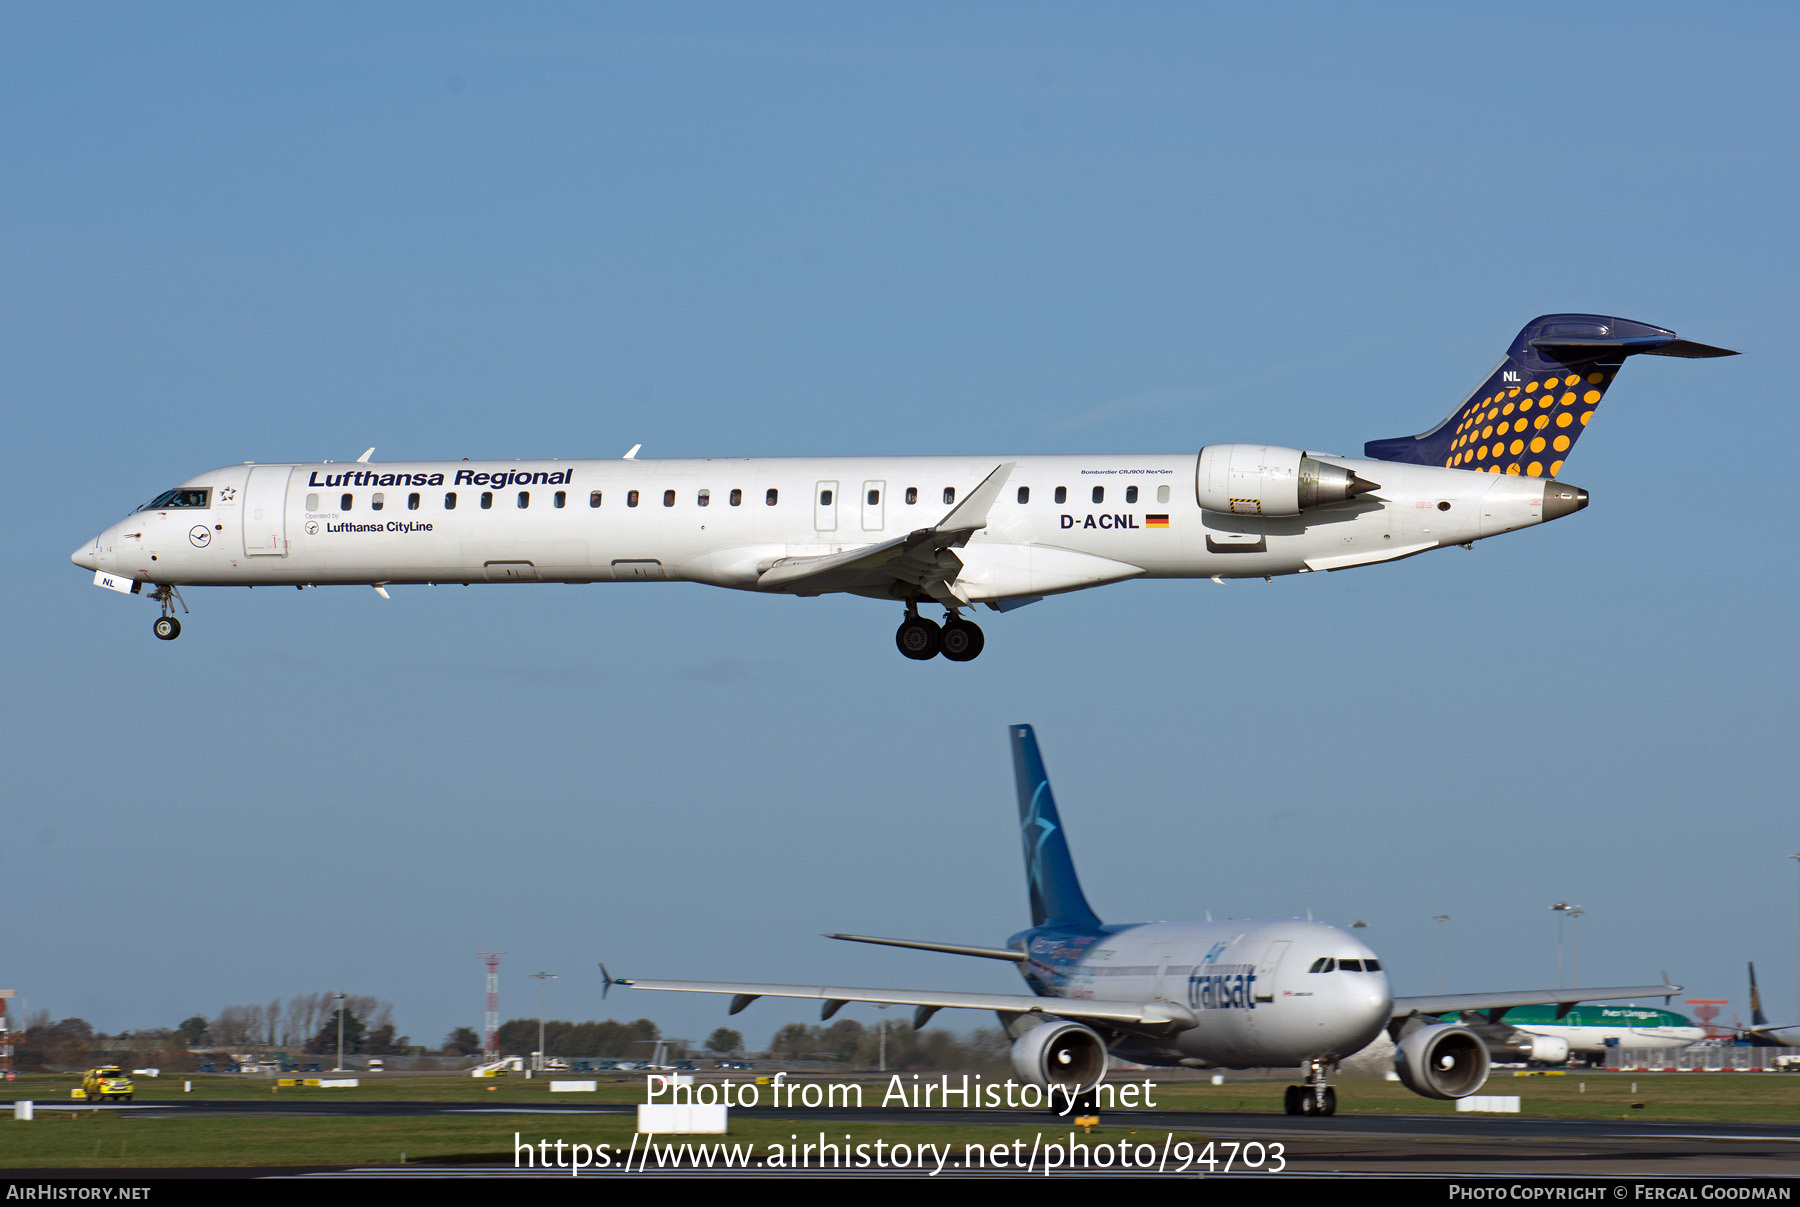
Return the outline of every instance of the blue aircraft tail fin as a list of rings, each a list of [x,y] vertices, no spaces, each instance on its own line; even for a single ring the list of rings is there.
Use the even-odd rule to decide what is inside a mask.
[[[1098,925],[1099,920],[1086,900],[1077,877],[1032,726],[1026,725],[1010,726],[1022,838],[1033,926]]]
[[[1757,1027],[1764,1027],[1768,1026],[1768,1020],[1763,1011],[1753,963],[1749,963],[1750,1002],[1752,1013],[1752,1026]]]
[[[1535,318],[1522,329],[1495,370],[1441,424],[1419,435],[1368,441],[1364,454],[1373,459],[1555,478],[1626,357],[1641,354],[1694,358],[1737,355],[1732,351],[1680,339],[1673,331],[1629,320],[1589,314],[1552,314]]]

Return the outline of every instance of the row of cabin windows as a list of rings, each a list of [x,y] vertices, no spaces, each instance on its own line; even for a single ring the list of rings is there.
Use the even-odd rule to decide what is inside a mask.
[[[1139,487],[1135,485],[1125,487],[1125,503],[1134,505],[1139,499]],[[1105,487],[1097,485],[1091,489],[1091,500],[1093,504],[1103,504],[1105,497]],[[1053,493],[1054,502],[1059,505],[1067,504],[1068,490],[1063,486],[1057,486]],[[1017,502],[1022,505],[1028,503],[1030,498],[1030,487],[1022,486],[1017,489]],[[1157,487],[1157,502],[1168,503],[1171,489],[1166,485]]]
[[[641,491],[635,489],[626,491],[626,505],[631,508],[639,507],[641,499]],[[711,490],[702,488],[697,493],[696,502],[699,507],[711,506]],[[732,489],[728,496],[729,505],[735,508],[742,505],[744,492],[740,489]],[[677,493],[673,488],[663,491],[662,504],[666,507],[672,507],[676,505]],[[772,507],[777,505],[779,500],[779,490],[770,487],[765,494],[765,504]],[[596,490],[590,492],[589,503],[590,508],[599,508],[602,504],[603,492]]]
[[[379,511],[385,508],[385,493],[376,491],[370,498],[370,509]],[[633,489],[626,492],[626,507],[637,508],[641,500],[641,491]],[[420,493],[413,492],[407,495],[407,510],[419,511],[422,501]],[[354,494],[346,492],[340,496],[339,511],[353,510]],[[524,509],[530,506],[530,491],[518,491],[516,497],[516,508]],[[553,508],[564,508],[567,503],[567,491],[555,491],[552,497]],[[676,506],[677,491],[669,489],[663,492],[662,503],[666,508]],[[728,496],[729,505],[735,507],[743,505],[742,489],[732,489]],[[1132,485],[1125,488],[1125,503],[1138,503],[1139,487]],[[696,503],[701,507],[710,506],[711,490],[702,489],[697,492]],[[492,509],[495,492],[483,491],[480,496],[481,509]],[[1096,485],[1091,490],[1092,503],[1103,504],[1106,487]],[[1057,486],[1053,493],[1055,504],[1067,504],[1067,487]],[[1017,489],[1017,502],[1022,505],[1030,503],[1030,487],[1022,486]],[[320,496],[315,493],[307,496],[306,507],[309,512],[319,511]],[[820,506],[832,506],[834,491],[826,489],[819,492]],[[443,505],[447,511],[457,507],[457,492],[446,492]],[[955,487],[945,487],[942,493],[943,504],[950,505],[956,501]],[[589,508],[598,508],[602,505],[603,491],[590,491]],[[777,506],[779,491],[771,487],[765,494],[765,505]],[[880,502],[879,488],[867,491],[867,505],[876,507]],[[905,502],[910,505],[917,504],[918,488],[910,487],[905,490]],[[1157,487],[1158,503],[1168,503],[1169,486]]]
[[[383,510],[385,506],[384,492],[375,492],[370,498],[369,505],[373,511]],[[354,494],[347,492],[340,496],[339,511],[351,511],[354,505]],[[567,491],[555,491],[552,497],[552,506],[559,509],[567,506]],[[518,491],[516,497],[516,508],[523,509],[530,507],[530,491]],[[446,492],[443,501],[444,510],[455,510],[458,499],[458,492]],[[319,511],[320,495],[311,492],[306,499],[306,508],[310,513]],[[414,492],[407,495],[407,509],[420,510],[422,501],[420,493]],[[480,494],[480,508],[492,509],[495,492],[485,491]],[[627,507],[639,506],[641,491],[630,489],[627,493]],[[698,492],[697,504],[703,507],[711,505],[711,491],[703,489]],[[730,505],[736,507],[743,503],[743,490],[733,489],[729,494]],[[589,506],[596,509],[602,505],[602,491],[590,491]],[[677,498],[674,489],[663,492],[663,506],[673,507]],[[770,488],[764,500],[769,507],[778,504],[778,490]]]

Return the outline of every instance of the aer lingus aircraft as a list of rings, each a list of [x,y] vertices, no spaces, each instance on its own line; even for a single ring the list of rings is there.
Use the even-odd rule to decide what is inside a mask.
[[[1337,1062],[1361,1050],[1385,1029],[1395,1038],[1398,1075],[1413,1092],[1435,1099],[1461,1098],[1479,1091],[1491,1067],[1487,1046],[1471,1028],[1434,1017],[1452,1011],[1484,1011],[1497,1018],[1513,1007],[1674,994],[1676,985],[1556,989],[1394,998],[1376,954],[1346,929],[1302,919],[1103,925],[1083,895],[1032,728],[1010,727],[1032,926],[994,947],[836,934],[832,938],[1006,961],[1017,965],[1030,993],[919,991],[831,986],[614,979],[602,969],[606,982],[641,989],[730,994],[733,1015],[761,996],[822,1000],[825,1019],[850,1001],[914,1006],[916,1027],[944,1008],[992,1009],[1013,1038],[1012,1063],[1021,1080],[1064,1094],[1070,1103],[1105,1077],[1110,1054],[1138,1064],[1197,1068],[1299,1067],[1306,1081],[1287,1090],[1286,1113],[1333,1115],[1337,1098],[1329,1081]]]
[[[1628,355],[1695,357],[1732,355],[1646,324],[1594,315],[1562,314],[1538,317],[1518,334],[1498,367],[1441,423],[1421,435],[1367,442],[1362,458],[1258,444],[1212,444],[1195,452],[1146,455],[637,460],[635,447],[620,460],[411,463],[342,463],[238,465],[206,472],[158,495],[72,553],[98,584],[158,601],[157,637],[173,640],[182,628],[173,608],[184,586],[353,585],[429,584],[684,581],[803,597],[842,592],[898,602],[906,611],[895,640],[908,658],[967,661],[980,655],[985,638],[967,614],[981,604],[1002,612],[1052,595],[1136,578],[1266,578],[1382,563],[1550,521],[1587,506],[1588,492],[1558,481],[1565,459]],[[918,612],[932,603],[946,610],[942,626]]]

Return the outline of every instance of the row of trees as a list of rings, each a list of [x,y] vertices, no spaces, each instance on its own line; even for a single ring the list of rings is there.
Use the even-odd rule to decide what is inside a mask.
[[[632,1022],[609,1020],[577,1023],[561,1020],[549,1020],[544,1023],[544,1054],[551,1057],[648,1058],[651,1054],[650,1045],[660,1038],[659,1028],[650,1019],[639,1019]],[[522,1055],[539,1050],[539,1027],[537,1019],[513,1019],[501,1024],[498,1037],[501,1053]],[[467,1028],[451,1035],[453,1042]]]
[[[155,1029],[109,1035],[97,1031],[86,1020],[76,1017],[53,1022],[47,1011],[36,1012],[27,1021],[25,1042],[14,1049],[15,1066],[22,1069],[83,1068],[101,1060],[112,1060],[138,1067],[152,1066],[174,1070],[191,1069],[195,1064],[181,1031],[174,1029]]]
[[[211,1020],[196,1015],[178,1026],[191,1048],[273,1047],[314,1052],[335,1051],[338,1003],[336,994],[321,992],[294,995],[285,1005],[277,998],[266,1005],[229,1005]],[[372,1054],[394,1053],[407,1048],[409,1041],[395,1034],[391,1004],[369,995],[346,995],[342,1007],[348,1012],[345,1020],[346,1050]],[[347,1042],[352,1029],[357,1030],[359,1047],[351,1049]],[[320,1047],[321,1037],[329,1030],[330,1043]]]
[[[885,1020],[886,1067],[890,1070],[936,1070],[999,1071],[1009,1064],[1010,1041],[999,1028],[982,1028],[964,1036],[942,1029],[917,1030],[902,1020]],[[788,1024],[777,1031],[770,1045],[769,1057],[779,1060],[827,1060],[861,1068],[877,1068],[882,1052],[882,1025],[866,1026],[856,1019],[844,1018],[826,1025]]]
[[[21,1068],[79,1068],[106,1059],[179,1071],[195,1067],[194,1050],[271,1047],[316,1054],[335,1054],[338,1043],[338,1017],[331,994],[298,995],[286,1007],[229,1006],[212,1020],[196,1015],[175,1028],[103,1035],[80,1017],[53,1022],[47,1012],[39,1011],[29,1021],[26,1042],[15,1054]],[[892,1070],[1000,1070],[1008,1063],[1009,1040],[999,1029],[982,1029],[963,1037],[943,1029],[916,1030],[901,1019],[886,1022],[886,1067]],[[882,1057],[882,1029],[847,1017],[822,1026],[793,1022],[776,1031],[767,1055],[778,1060],[832,1061],[850,1067],[875,1068]],[[646,1058],[661,1034],[653,1020],[639,1019],[631,1022],[550,1020],[544,1024],[545,1054],[554,1057]],[[394,1033],[390,1005],[372,997],[347,997],[343,1036],[346,1055],[425,1055],[427,1050]],[[539,1028],[536,1019],[513,1019],[501,1025],[499,1040],[502,1053],[521,1055],[538,1050]],[[464,1026],[448,1035],[442,1050],[447,1056],[474,1056],[481,1052],[480,1036]],[[720,1057],[744,1051],[743,1034],[721,1026],[707,1038],[705,1050]],[[677,1040],[671,1055],[681,1059],[689,1054]]]

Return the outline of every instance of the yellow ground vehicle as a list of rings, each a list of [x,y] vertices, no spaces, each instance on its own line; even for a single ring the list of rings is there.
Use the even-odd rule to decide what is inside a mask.
[[[84,1074],[81,1087],[88,1102],[115,1100],[131,1101],[134,1091],[133,1083],[117,1065],[110,1065],[91,1068]]]

